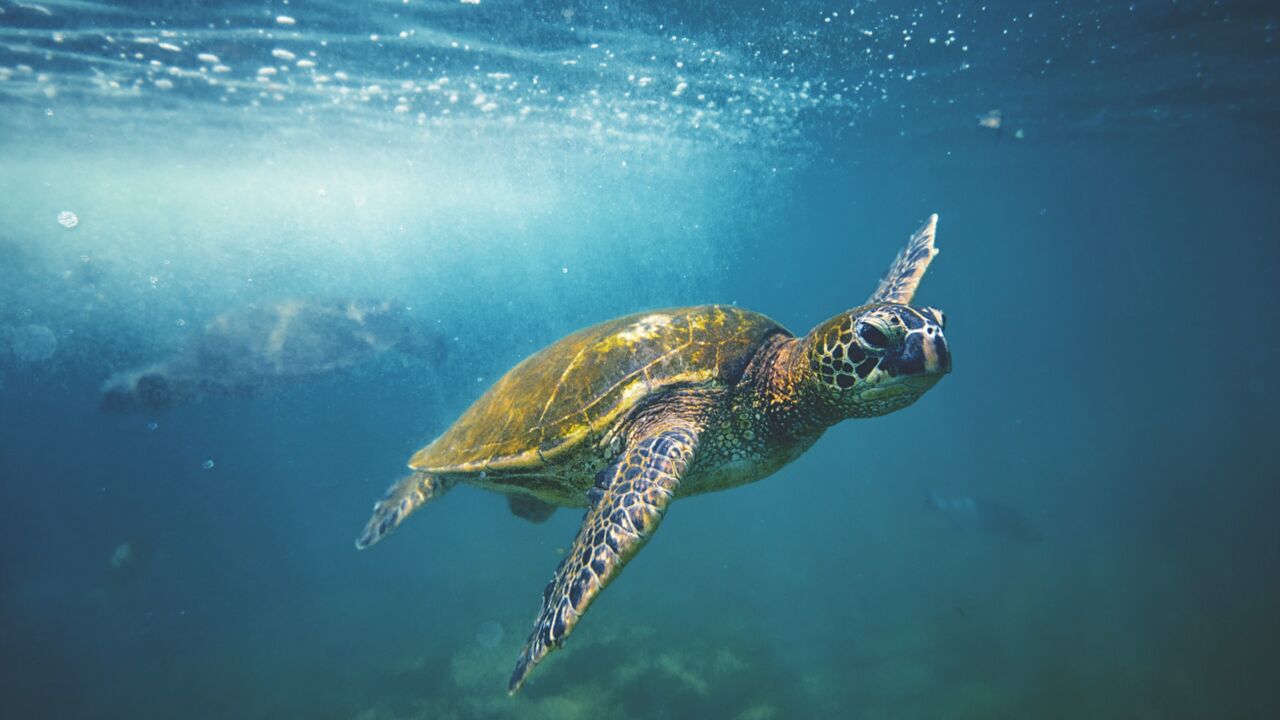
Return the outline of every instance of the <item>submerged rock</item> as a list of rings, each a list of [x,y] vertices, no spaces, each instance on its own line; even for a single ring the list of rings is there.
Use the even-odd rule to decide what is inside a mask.
[[[362,718],[489,718],[493,720],[615,720],[669,717],[713,717],[731,720],[775,720],[782,717],[817,717],[810,713],[791,715],[779,709],[791,707],[780,691],[785,670],[762,646],[747,644],[735,634],[716,633],[705,637],[688,637],[673,645],[668,637],[658,637],[649,626],[633,624],[604,624],[563,655],[564,674],[531,685],[527,692],[511,698],[500,689],[509,672],[510,643],[520,639],[504,636],[492,647],[486,646],[499,622],[490,620],[479,625],[474,642],[465,642],[440,666],[426,656],[395,664],[395,676],[409,675],[410,698],[385,699],[355,715]]]
[[[760,702],[750,706],[736,716],[734,720],[773,720],[780,716],[777,707],[768,703]]]

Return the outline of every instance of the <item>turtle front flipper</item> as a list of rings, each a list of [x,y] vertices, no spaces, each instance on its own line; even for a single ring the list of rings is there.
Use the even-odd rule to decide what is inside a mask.
[[[536,664],[566,639],[600,591],[619,574],[622,568],[644,545],[659,525],[696,447],[697,438],[695,429],[679,426],[648,434],[630,442],[618,461],[600,474],[591,495],[591,505],[572,546],[544,591],[541,609],[530,635],[519,657],[509,685],[510,694],[517,692]]]
[[[922,227],[916,231],[896,257],[875,291],[868,299],[868,303],[890,303],[909,304],[921,280],[933,258],[938,252],[934,244],[938,215],[932,214]]]
[[[383,496],[375,504],[372,515],[355,543],[358,549],[364,549],[376,543],[392,531],[417,509],[428,502],[441,496],[455,484],[430,473],[415,472],[392,485]]]

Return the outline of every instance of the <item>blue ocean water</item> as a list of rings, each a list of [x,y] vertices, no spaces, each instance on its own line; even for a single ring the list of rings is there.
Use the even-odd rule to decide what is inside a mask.
[[[149,3],[0,0],[0,716],[8,717],[391,718],[1271,718],[1280,702],[1280,549],[1275,432],[1280,205],[1280,11],[1248,2],[784,3],[462,1]],[[505,686],[546,584],[582,518],[570,508],[537,525],[512,516],[503,497],[463,486],[418,513],[387,541],[359,553],[352,546],[373,502],[408,461],[517,361],[574,330],[630,312],[707,302],[759,310],[798,333],[865,299],[907,235],[936,211],[939,253],[916,300],[945,310],[955,369],[912,408],[836,426],[800,459],[758,484],[678,501],[653,539],[514,699]],[[99,393],[109,377],[191,352],[213,318],[257,303],[389,298],[448,347],[445,360],[392,350],[353,362],[332,352],[304,373],[137,413],[103,413]]]

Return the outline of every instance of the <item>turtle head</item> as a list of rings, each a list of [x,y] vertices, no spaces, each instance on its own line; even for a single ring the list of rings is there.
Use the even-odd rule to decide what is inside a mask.
[[[823,415],[832,423],[851,417],[869,417],[882,415],[912,404],[951,370],[951,358],[944,332],[945,318],[940,310],[895,303],[872,303],[840,314],[819,325],[804,340],[807,365],[807,385],[816,389]]]
[[[885,414],[912,404],[951,369],[951,358],[944,332],[945,318],[940,311],[927,307],[910,305],[920,282],[936,254],[935,239],[938,215],[931,215],[902,248],[865,304],[829,319],[804,338],[803,385],[817,390],[806,394],[816,398],[815,418],[826,425],[851,417],[871,417]]]

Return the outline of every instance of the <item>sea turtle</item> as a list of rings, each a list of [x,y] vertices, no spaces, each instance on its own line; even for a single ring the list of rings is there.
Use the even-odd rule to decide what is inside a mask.
[[[596,596],[653,535],[673,499],[737,486],[764,478],[804,453],[829,427],[845,419],[883,415],[913,403],[951,369],[941,311],[908,305],[935,251],[935,214],[911,237],[866,303],[836,315],[799,338],[763,315],[735,307],[713,305],[653,311],[623,317],[576,332],[529,357],[502,377],[438,438],[410,458],[412,474],[393,485],[379,501],[355,545],[363,549],[382,539],[416,510],[461,482],[506,494],[516,514],[544,519],[555,506],[587,507],[581,528],[542,596],[541,609],[511,677],[509,691],[515,694],[538,662],[564,642]]]
[[[441,335],[413,320],[403,305],[387,300],[289,300],[248,305],[216,316],[183,350],[168,360],[136,370],[116,374],[103,385],[100,406],[104,411],[156,410],[168,408],[206,395],[247,395],[268,384],[334,371],[361,363],[394,348],[438,364],[445,356],[447,347]]]

